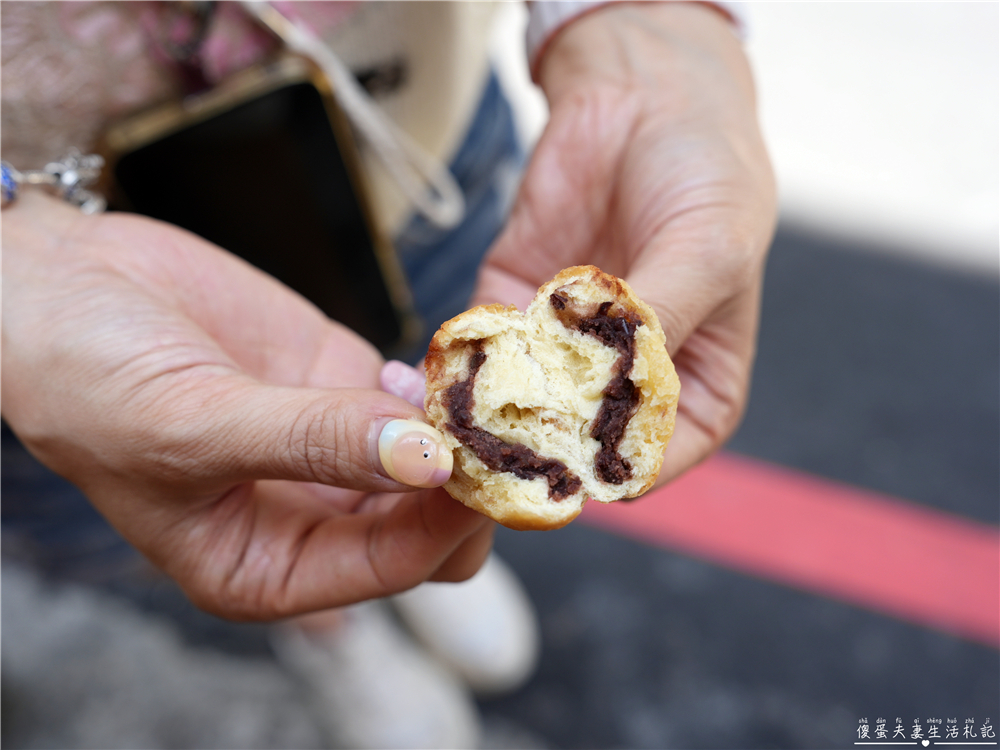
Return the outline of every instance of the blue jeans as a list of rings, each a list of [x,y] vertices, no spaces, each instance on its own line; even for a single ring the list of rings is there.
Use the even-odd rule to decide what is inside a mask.
[[[451,230],[440,230],[419,216],[413,218],[396,239],[396,248],[410,282],[416,308],[424,323],[423,339],[406,358],[412,362],[423,356],[434,332],[446,321],[464,311],[472,294],[478,269],[487,250],[502,228],[519,179],[524,160],[524,153],[517,139],[512,112],[495,75],[491,75],[465,141],[452,161],[451,169],[465,195],[467,215],[459,226]]]
[[[440,231],[419,217],[412,219],[397,238],[398,252],[410,281],[416,307],[425,324],[424,340],[406,356],[412,362],[424,355],[431,336],[441,323],[463,311],[475,284],[476,272],[485,253],[502,226],[524,156],[516,137],[512,114],[495,76],[491,76],[466,138],[452,162],[452,170],[465,194],[468,211],[462,223],[454,230]],[[140,557],[94,509],[79,490],[32,459],[6,425],[2,427],[1,511],[4,556],[22,560],[53,576],[102,585],[128,584],[145,567]]]

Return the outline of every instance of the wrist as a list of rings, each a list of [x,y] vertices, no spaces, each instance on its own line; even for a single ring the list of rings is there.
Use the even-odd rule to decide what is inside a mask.
[[[2,228],[5,269],[13,281],[23,264],[37,266],[41,258],[47,258],[52,248],[60,246],[67,238],[84,228],[80,225],[98,220],[99,216],[86,216],[74,207],[60,199],[40,190],[27,190],[16,201],[3,209]]]
[[[753,83],[736,25],[723,8],[713,3],[691,2],[611,2],[595,5],[586,13],[573,19],[554,34],[540,51],[533,70],[536,82],[542,87],[551,104],[577,83],[605,82],[621,89],[649,83],[662,84],[665,75],[692,69],[700,63],[710,62],[729,70],[743,87],[752,93]]]
[[[77,208],[56,196],[44,190],[30,189],[21,191],[16,200],[4,206],[2,216],[5,227],[23,223],[34,225],[39,229],[54,234],[76,222],[81,217],[86,216]]]
[[[561,32],[585,16],[608,5],[632,2],[649,2],[649,0],[535,0],[529,4],[529,18],[526,31],[526,46],[527,60],[532,80],[538,81],[538,67],[548,47]],[[741,39],[746,38],[748,26],[747,17],[739,3],[722,0],[661,0],[665,2],[695,2],[709,7],[727,20]]]

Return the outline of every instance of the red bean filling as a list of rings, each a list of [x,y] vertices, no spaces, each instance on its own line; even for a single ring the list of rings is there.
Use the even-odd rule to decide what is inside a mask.
[[[582,485],[581,479],[568,470],[567,466],[560,461],[543,457],[522,444],[508,444],[473,423],[472,410],[474,404],[473,391],[476,375],[486,359],[481,340],[476,342],[470,361],[467,379],[452,385],[445,392],[444,400],[451,421],[445,425],[455,437],[474,452],[477,457],[491,470],[509,472],[522,479],[532,479],[538,476],[546,477],[549,497],[557,501],[576,493]]]
[[[612,484],[620,484],[632,478],[632,467],[619,451],[628,423],[638,408],[640,395],[633,382],[628,378],[633,366],[635,354],[635,332],[642,320],[627,309],[615,314],[609,314],[613,305],[611,301],[601,303],[593,313],[588,315],[574,308],[565,296],[557,292],[550,295],[550,302],[560,320],[565,326],[593,336],[605,345],[617,350],[621,354],[614,364],[612,377],[602,394],[604,398],[589,434],[602,444],[595,457],[595,472],[602,481]]]

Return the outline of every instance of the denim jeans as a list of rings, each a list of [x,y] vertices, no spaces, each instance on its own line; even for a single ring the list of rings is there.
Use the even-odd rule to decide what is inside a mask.
[[[517,139],[512,112],[495,75],[491,75],[465,141],[452,161],[451,170],[463,191],[466,202],[466,214],[461,224],[452,230],[440,230],[419,216],[413,218],[396,239],[395,244],[410,283],[415,305],[424,325],[423,339],[405,358],[413,362],[423,356],[433,334],[442,323],[464,311],[473,291],[478,269],[486,252],[502,228],[519,179],[524,160],[524,153]]]

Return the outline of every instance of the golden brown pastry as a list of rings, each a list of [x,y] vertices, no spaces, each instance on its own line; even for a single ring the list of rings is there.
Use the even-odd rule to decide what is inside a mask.
[[[680,384],[665,348],[665,338],[655,314],[623,281],[590,265],[565,269],[543,287],[523,315],[512,306],[491,305],[474,308],[445,323],[432,339],[426,362],[427,378],[426,413],[454,450],[454,471],[445,488],[454,498],[512,529],[555,529],[576,518],[587,498],[605,503],[638,496],[651,487],[661,468],[664,450],[673,430]]]

